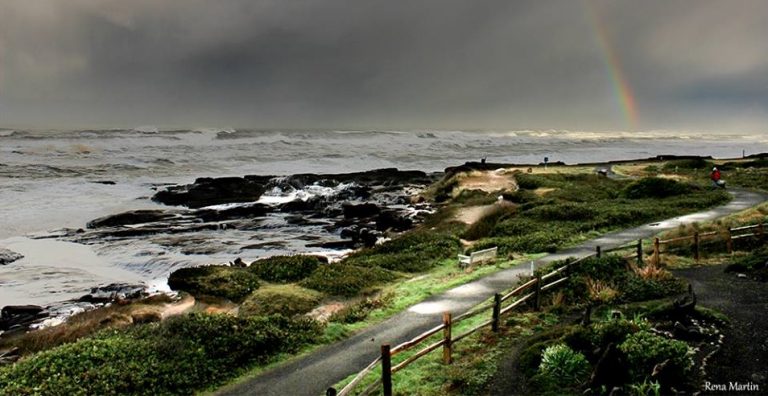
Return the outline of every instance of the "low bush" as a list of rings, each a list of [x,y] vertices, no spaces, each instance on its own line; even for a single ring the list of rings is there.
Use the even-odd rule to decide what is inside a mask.
[[[309,276],[321,263],[319,257],[308,255],[295,255],[291,256],[275,256],[253,262],[249,268],[252,271],[260,278],[272,282],[286,283],[289,282],[296,282]]]
[[[631,276],[626,279],[626,281],[622,286],[622,293],[620,300],[624,302],[635,302],[651,300],[683,293],[686,289],[686,283],[678,278],[654,279],[655,278],[644,279],[639,276]]]
[[[642,381],[651,375],[656,365],[667,361],[664,370],[664,380],[685,378],[693,364],[688,346],[685,342],[669,339],[644,330],[629,335],[618,347],[624,355],[632,377],[633,381]]]
[[[701,157],[698,158],[684,159],[669,161],[661,168],[666,171],[685,170],[707,169],[711,169],[714,165],[714,163]]]
[[[654,177],[648,177],[632,182],[622,190],[622,196],[632,199],[653,198],[664,198],[689,194],[696,189],[692,186],[669,179]]]
[[[458,238],[447,232],[438,231],[416,230],[404,234],[392,240],[368,249],[364,249],[351,255],[342,263],[362,267],[378,267],[394,271],[419,272],[427,270],[431,268],[442,260],[451,257],[455,257],[459,250],[459,243]]]
[[[248,295],[259,287],[259,283],[257,275],[245,268],[222,266],[202,266],[204,267],[183,268],[175,271],[169,276],[168,284],[171,289],[184,291],[196,296],[204,295],[225,298],[235,302],[239,302]]]
[[[171,319],[161,324],[145,325],[129,331],[107,331],[93,338],[85,339],[36,354],[11,366],[0,368],[0,394],[9,395],[53,394],[126,394],[130,395],[191,394],[236,375],[240,369],[257,362],[262,362],[279,353],[295,351],[318,338],[322,330],[318,324],[308,319],[288,319],[281,316],[238,318],[225,315],[192,314]]]
[[[354,296],[379,284],[396,279],[396,275],[389,271],[376,267],[363,267],[341,263],[321,265],[311,276],[298,283],[303,287],[312,289],[333,295],[348,296]]]
[[[277,314],[281,314],[287,316],[292,316],[309,312],[319,304],[323,295],[315,290],[306,289],[295,285],[268,285],[260,288],[247,297],[241,305],[239,311],[239,316],[253,316]]]

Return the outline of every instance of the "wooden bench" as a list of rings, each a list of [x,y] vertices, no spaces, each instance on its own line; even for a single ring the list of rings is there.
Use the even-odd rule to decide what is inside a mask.
[[[488,261],[494,261],[497,256],[497,246],[492,248],[486,249],[474,252],[469,255],[458,255],[459,263],[459,267],[464,268],[470,266],[474,264],[483,262]]]

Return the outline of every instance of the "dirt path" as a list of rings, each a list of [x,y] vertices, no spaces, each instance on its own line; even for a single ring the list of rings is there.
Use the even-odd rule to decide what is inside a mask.
[[[689,281],[697,295],[699,305],[709,307],[725,313],[731,320],[730,326],[723,331],[724,339],[722,348],[711,360],[705,378],[711,384],[723,384],[728,387],[731,382],[743,384],[753,383],[759,386],[759,391],[753,394],[768,394],[768,321],[765,316],[768,312],[768,283],[737,277],[736,274],[724,272],[725,265],[697,268],[674,271],[676,275]],[[716,392],[717,387],[711,385],[709,393],[705,388],[703,394],[725,394],[728,392]],[[737,392],[741,394],[750,392]]]
[[[525,264],[496,273],[432,297],[402,312],[343,341],[322,347],[312,353],[285,363],[255,377],[243,378],[238,382],[220,389],[217,393],[221,395],[269,395],[316,396],[323,393],[329,386],[362,369],[378,356],[381,343],[397,345],[440,323],[442,312],[449,310],[455,315],[461,314],[494,294],[505,290],[514,285],[520,275],[530,273],[530,264]],[[735,198],[726,205],[702,212],[608,234],[602,237],[535,261],[536,267],[572,256],[581,256],[594,252],[597,245],[607,248],[614,247],[695,221],[707,221],[743,210],[758,204],[768,199],[766,195],[744,190],[731,190]]]

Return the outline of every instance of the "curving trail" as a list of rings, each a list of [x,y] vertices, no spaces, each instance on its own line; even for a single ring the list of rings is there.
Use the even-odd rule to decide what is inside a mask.
[[[378,356],[380,345],[384,343],[395,345],[407,340],[438,324],[443,311],[450,310],[455,316],[491,297],[495,293],[509,289],[516,281],[519,275],[530,273],[530,265],[521,265],[516,267],[501,271],[434,296],[400,313],[345,340],[321,348],[305,356],[294,359],[254,377],[246,378],[218,390],[217,395],[271,395],[316,396],[324,393],[329,386],[362,369]],[[594,252],[596,246],[607,248],[620,246],[641,238],[647,238],[663,231],[673,229],[682,224],[711,220],[746,209],[768,200],[768,195],[746,190],[733,189],[729,191],[733,196],[733,200],[725,205],[701,212],[607,234],[601,237],[544,257],[534,262],[537,267],[573,256],[580,256]]]

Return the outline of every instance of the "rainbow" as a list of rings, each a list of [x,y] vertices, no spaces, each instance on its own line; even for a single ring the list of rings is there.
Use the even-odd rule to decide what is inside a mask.
[[[591,0],[583,0],[594,35],[602,52],[605,65],[609,73],[616,97],[627,122],[628,127],[635,129],[638,125],[638,111],[634,93],[624,73],[622,65],[618,56],[610,40],[607,27],[600,17]]]

